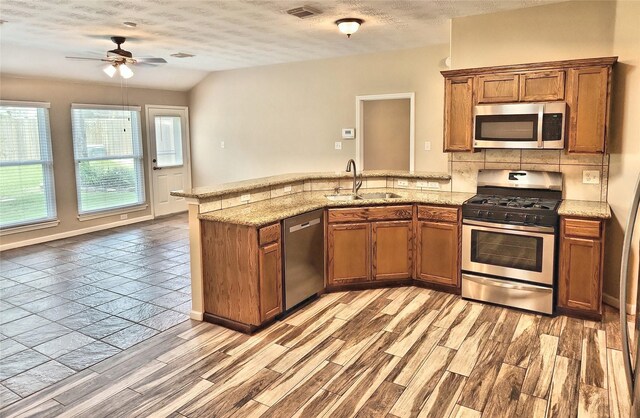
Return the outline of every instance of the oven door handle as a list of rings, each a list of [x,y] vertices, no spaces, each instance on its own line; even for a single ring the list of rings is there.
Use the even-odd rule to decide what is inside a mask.
[[[555,233],[555,228],[552,227],[536,226],[514,225],[510,224],[499,224],[488,222],[472,220],[463,220],[463,225],[470,225],[484,227],[499,230],[507,230],[524,231],[533,232],[548,233],[552,234]]]
[[[532,285],[519,285],[510,283],[506,283],[503,281],[463,273],[462,278],[481,284],[487,284],[493,286],[500,287],[508,289],[520,290],[542,292],[549,292],[549,288],[540,286]]]

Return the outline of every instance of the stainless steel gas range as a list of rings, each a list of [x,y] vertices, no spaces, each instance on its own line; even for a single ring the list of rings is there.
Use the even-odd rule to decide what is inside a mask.
[[[480,170],[478,176],[477,195],[463,204],[462,249],[462,297],[479,300],[548,314],[552,314],[555,297],[556,266],[558,238],[558,217],[557,210],[562,197],[562,174],[553,172],[494,170]]]

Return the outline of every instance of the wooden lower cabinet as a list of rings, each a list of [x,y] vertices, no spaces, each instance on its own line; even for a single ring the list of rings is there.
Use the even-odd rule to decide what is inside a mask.
[[[205,318],[243,331],[249,332],[282,312],[282,286],[280,224],[276,224],[260,229],[253,227],[217,222],[201,221],[203,284]]]
[[[261,321],[264,322],[273,318],[282,311],[282,297],[281,248],[279,240],[276,242],[259,248],[259,275],[260,305]]]
[[[458,288],[460,284],[460,269],[459,265],[460,253],[460,234],[459,225],[455,223],[428,221],[418,221],[417,228],[417,246],[416,279],[436,284]]]
[[[370,280],[370,250],[371,228],[370,223],[347,223],[345,224],[329,224],[327,230],[328,234],[327,241],[328,280],[329,285],[334,285],[363,282]]]
[[[563,218],[561,224],[560,259],[558,287],[558,300],[557,304],[560,311],[596,319],[601,318],[602,308],[603,259],[604,251],[604,222],[599,220],[591,220]]]
[[[413,226],[412,221],[392,221],[388,222],[372,222],[372,280],[398,279],[404,279],[412,277],[413,265]]]

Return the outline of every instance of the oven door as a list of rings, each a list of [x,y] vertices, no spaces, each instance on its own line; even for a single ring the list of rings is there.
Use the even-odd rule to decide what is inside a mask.
[[[479,148],[544,148],[541,136],[544,104],[525,104],[480,105],[474,106],[474,147]]]
[[[539,283],[553,286],[555,251],[555,229],[550,227],[525,226],[465,220],[463,224],[462,241],[462,270],[471,272]]]

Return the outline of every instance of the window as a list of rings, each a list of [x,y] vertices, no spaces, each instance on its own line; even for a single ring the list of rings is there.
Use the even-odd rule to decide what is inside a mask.
[[[180,116],[155,116],[155,140],[157,160],[156,167],[177,167],[183,165],[182,142],[182,135],[181,120]]]
[[[8,228],[56,220],[56,213],[50,133],[48,113],[49,103],[33,103],[0,101],[0,228]]]
[[[144,204],[145,200],[141,134],[140,129],[140,109],[136,107],[125,107],[73,104],[72,112],[73,135],[79,215],[111,210]]]

